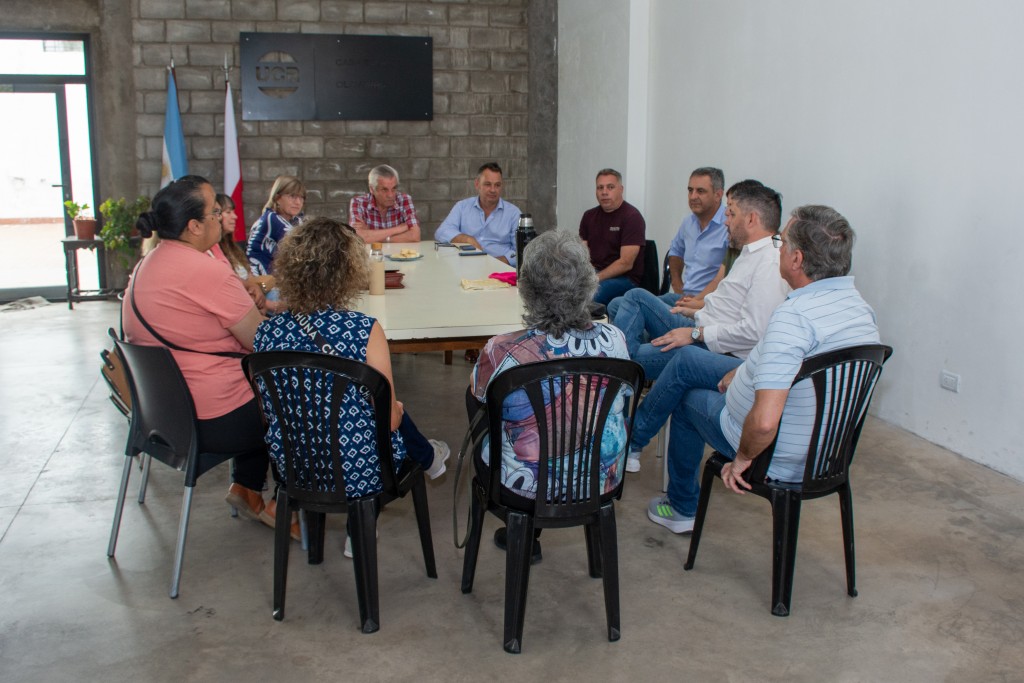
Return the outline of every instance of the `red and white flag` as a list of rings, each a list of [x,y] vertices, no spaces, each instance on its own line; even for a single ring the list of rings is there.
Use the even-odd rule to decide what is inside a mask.
[[[237,135],[231,86],[229,81],[226,85],[226,95],[224,129],[224,191],[233,201],[237,218],[235,230],[235,241],[245,241],[248,224],[245,219],[243,205],[243,181],[241,173]]]

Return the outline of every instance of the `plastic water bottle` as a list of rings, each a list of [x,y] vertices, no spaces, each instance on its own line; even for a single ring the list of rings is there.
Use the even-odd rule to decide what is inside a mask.
[[[521,213],[519,223],[516,232],[516,241],[517,263],[516,267],[518,280],[523,264],[524,251],[528,243],[534,239],[537,235],[534,229],[531,213]]]

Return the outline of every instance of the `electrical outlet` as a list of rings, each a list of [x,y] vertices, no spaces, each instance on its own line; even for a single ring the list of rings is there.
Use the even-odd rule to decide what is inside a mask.
[[[955,393],[959,393],[960,389],[960,375],[943,370],[940,374],[940,387]]]

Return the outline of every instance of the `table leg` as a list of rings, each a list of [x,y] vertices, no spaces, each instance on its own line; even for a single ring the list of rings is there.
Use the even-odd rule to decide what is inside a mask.
[[[69,249],[65,246],[66,273],[67,287],[67,299],[69,310],[73,310],[73,293],[79,290],[79,277],[77,267],[77,249]]]

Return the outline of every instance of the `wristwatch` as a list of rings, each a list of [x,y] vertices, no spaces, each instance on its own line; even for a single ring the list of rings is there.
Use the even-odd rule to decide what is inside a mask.
[[[692,341],[696,342],[700,342],[702,337],[702,327],[694,327],[691,333],[691,337]]]

